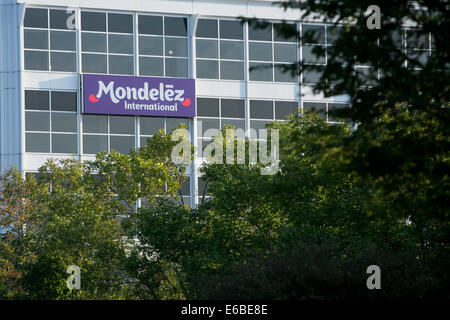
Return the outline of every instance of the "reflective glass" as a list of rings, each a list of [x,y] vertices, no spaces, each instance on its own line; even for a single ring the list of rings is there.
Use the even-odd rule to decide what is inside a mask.
[[[106,32],[106,15],[105,13],[97,12],[90,12],[82,11],[81,14],[81,28],[82,30],[91,31],[99,31]]]
[[[140,75],[159,76],[163,76],[164,74],[164,63],[163,58],[144,57],[140,57],[139,63]]]
[[[199,19],[198,22],[197,26],[196,35],[197,37],[210,38],[217,38],[218,36],[218,29],[217,20],[213,19]]]
[[[76,57],[75,53],[57,52],[51,52],[51,71],[75,72],[76,72]]]
[[[197,116],[214,117],[219,117],[219,99],[209,98],[198,98],[197,101]]]
[[[75,134],[52,134],[52,153],[77,153],[77,135]]]
[[[25,29],[24,32],[24,48],[37,49],[48,49],[48,32],[45,30],[29,30]]]
[[[220,57],[223,59],[230,59],[243,60],[244,56],[244,53],[243,42],[239,41],[221,41],[220,44]]]
[[[165,75],[168,77],[181,77],[186,78],[188,73],[188,66],[187,59],[167,58],[165,60]]]
[[[143,55],[153,55],[162,56],[163,54],[163,38],[161,37],[152,37],[143,36],[139,37],[139,53]]]
[[[77,114],[59,113],[52,112],[51,118],[52,128],[52,132],[77,132]]]
[[[50,151],[50,134],[46,133],[26,133],[26,152],[38,152],[49,153]]]
[[[82,68],[83,72],[92,73],[106,73],[107,71],[107,65],[106,61],[107,61],[106,55],[92,54],[83,54],[82,57]]]
[[[74,32],[60,31],[51,31],[50,34],[50,48],[53,50],[60,50],[75,51],[76,49],[76,33]]]
[[[209,40],[200,39],[196,40],[196,54],[198,58],[218,58],[218,41],[216,40]]]

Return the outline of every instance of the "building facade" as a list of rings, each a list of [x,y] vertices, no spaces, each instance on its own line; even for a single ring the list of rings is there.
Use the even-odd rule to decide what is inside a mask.
[[[271,121],[284,121],[288,114],[302,108],[326,111],[330,109],[350,107],[346,96],[327,98],[312,93],[311,86],[318,80],[319,74],[307,73],[301,77],[281,72],[280,65],[301,61],[313,64],[326,65],[326,57],[318,61],[311,52],[315,46],[333,46],[333,28],[319,21],[298,21],[299,12],[282,10],[266,0],[218,0],[214,1],[194,0],[74,0],[33,0],[25,1],[1,0],[0,29],[0,162],[2,172],[14,166],[25,172],[36,172],[48,158],[75,158],[81,160],[93,159],[97,152],[115,150],[126,153],[132,148],[141,147],[159,128],[169,131],[182,122],[188,125],[192,143],[199,149],[211,140],[210,128],[218,130],[227,123],[246,132],[247,138],[258,138],[258,131]],[[87,74],[101,75],[192,79],[195,83],[195,98],[196,112],[194,117],[103,114],[87,114],[83,109],[82,77]],[[188,170],[189,182],[183,188],[184,201],[194,207],[201,199],[204,185],[197,171],[203,160],[200,156]],[[284,20],[288,21],[300,32],[312,29],[317,30],[317,39],[312,43],[301,43],[295,39],[287,39],[278,34],[274,25]],[[240,17],[261,18],[271,22],[272,26],[262,31],[240,21]]]

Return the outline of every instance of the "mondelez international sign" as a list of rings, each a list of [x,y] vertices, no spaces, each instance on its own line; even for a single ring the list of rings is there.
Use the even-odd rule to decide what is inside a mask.
[[[189,117],[195,117],[195,81],[191,79],[166,78],[104,75],[82,74],[82,81],[83,103],[83,114],[90,114],[131,115],[148,116]]]

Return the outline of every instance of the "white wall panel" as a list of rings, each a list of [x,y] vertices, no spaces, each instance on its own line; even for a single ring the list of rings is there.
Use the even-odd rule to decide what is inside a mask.
[[[79,75],[75,74],[73,75],[60,73],[42,72],[37,72],[25,71],[23,74],[23,84],[24,88],[44,89],[63,90],[78,90],[80,86],[79,83]]]
[[[248,85],[248,97],[251,98],[277,99],[288,100],[299,100],[299,86],[296,84],[264,83],[262,81],[261,83],[250,82]]]
[[[199,96],[225,97],[245,97],[245,82],[224,81],[204,80],[196,79],[196,95]]]

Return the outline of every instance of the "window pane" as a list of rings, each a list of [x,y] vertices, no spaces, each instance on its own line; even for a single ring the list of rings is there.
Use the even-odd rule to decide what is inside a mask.
[[[141,135],[140,142],[140,146],[141,148],[147,145],[147,139],[148,141],[149,137],[142,137]]]
[[[131,35],[123,35],[111,34],[109,35],[108,36],[108,40],[109,52],[112,53],[133,54],[133,36]]]
[[[135,117],[121,116],[110,116],[110,133],[119,134],[134,134],[134,127],[135,129],[134,121]]]
[[[52,111],[71,111],[76,112],[77,110],[77,93],[75,92],[62,92],[54,91],[51,93],[52,107]]]
[[[351,105],[347,104],[333,103],[329,103],[328,106],[328,121],[345,121],[349,120],[344,117],[336,115],[333,114],[333,111],[345,109],[349,109]]]
[[[226,125],[230,125],[234,126],[235,130],[239,130],[237,129],[243,130],[240,132],[235,132],[235,136],[239,138],[245,138],[245,120],[238,120],[226,119],[222,119],[221,122],[222,128]]]
[[[254,100],[250,101],[250,117],[253,119],[273,119],[273,102],[271,101],[257,100]]]
[[[75,51],[76,49],[76,33],[74,32],[55,31],[51,31],[50,36],[51,43],[50,44],[50,48],[53,50],[60,50]]]
[[[249,74],[251,82],[252,81],[272,81],[273,79],[273,68],[272,64],[262,63],[251,63],[249,64],[250,70],[250,74]]]
[[[213,19],[200,19],[199,18],[196,33],[197,38],[198,37],[211,38],[217,38],[218,36],[218,29],[217,20]]]
[[[310,46],[304,45],[302,48],[302,59],[304,63],[324,64],[325,64],[325,55],[318,57],[314,52],[313,54],[313,49],[317,46]]]
[[[187,39],[179,38],[166,38],[165,41],[165,52],[166,56],[170,56],[187,57]]]
[[[153,135],[158,131],[161,129],[164,129],[164,118],[152,117],[140,117],[140,134],[143,135]]]
[[[274,59],[275,61],[284,62],[296,62],[297,60],[297,47],[296,45],[288,44],[274,44]]]
[[[77,136],[75,133],[74,135],[70,134],[52,134],[52,153],[77,153]]]
[[[217,79],[218,77],[218,61],[204,60],[197,60],[197,77],[200,78]]]
[[[219,120],[217,119],[206,119],[198,118],[197,122],[198,134],[199,137],[205,137],[209,138],[213,137],[219,133]]]
[[[429,49],[428,37],[428,33],[424,33],[423,31],[417,30],[407,30],[406,35],[407,33],[407,46],[410,50],[410,48],[425,49]]]
[[[75,72],[76,70],[76,57],[75,53],[52,52],[51,55],[51,69],[52,71],[56,71]]]
[[[188,68],[187,59],[166,58],[165,61],[165,68],[166,68],[165,72],[166,76],[171,77],[181,77],[186,78],[188,73]]]
[[[254,26],[253,25],[249,25],[249,40],[271,41],[272,41],[272,24],[268,24],[266,28],[264,29],[258,29]]]
[[[106,46],[106,35],[104,34],[92,33],[82,33],[82,51],[97,52],[106,52],[107,47]]]
[[[183,182],[180,190],[182,195],[189,196],[190,194],[190,181],[188,176],[187,179]]]
[[[334,44],[340,36],[340,34],[342,31],[342,27],[328,26],[327,27],[327,43],[330,44]],[[400,46],[401,44],[401,33],[400,35]]]
[[[423,50],[409,50],[407,51],[408,63],[408,67],[411,63],[414,67],[420,67],[424,65],[428,62],[429,56],[429,51]],[[416,64],[418,63],[419,65]]]
[[[133,75],[134,73],[134,57],[132,56],[122,56],[110,55],[109,58],[109,73],[114,74],[120,74]]]
[[[203,196],[205,193],[205,197],[207,195],[209,195],[208,190],[208,185],[202,178],[198,178],[198,194],[199,196]]]
[[[110,139],[110,151],[114,150],[120,153],[125,154],[129,154],[130,150],[135,148],[134,136],[111,136]]]
[[[108,118],[107,116],[99,115],[84,115],[82,116],[83,126],[83,132],[88,133],[108,133]]]
[[[159,76],[163,76],[164,74],[164,67],[163,58],[159,58],[141,57],[140,60],[139,65],[140,71],[140,75]]]
[[[101,152],[107,151],[108,147],[108,136],[90,135],[83,135],[83,153],[86,154],[95,154]]]
[[[51,118],[52,128],[52,132],[77,132],[77,115],[75,114],[56,113],[52,112]]]
[[[48,13],[47,9],[27,8],[26,11],[24,19],[24,27],[44,28],[48,28]]]
[[[73,22],[74,24],[75,22],[75,16],[74,18],[75,11],[66,12],[68,11],[66,10],[57,10],[51,9],[50,12],[50,28],[57,29],[69,29],[67,25],[71,26]]]
[[[108,32],[125,33],[133,33],[133,16],[129,14],[125,14],[109,13],[108,16]]]
[[[249,54],[250,60],[263,61],[272,61],[272,44],[270,43],[260,43],[250,42],[249,45]]]
[[[245,104],[244,100],[230,99],[222,99],[221,102],[221,117],[240,118],[245,118]]]
[[[220,55],[222,59],[232,59],[243,60],[244,56],[243,42],[239,41],[221,41],[220,46]]]
[[[82,30],[91,31],[101,31],[106,32],[106,15],[105,13],[95,12],[81,12],[81,28]]]
[[[171,17],[165,17],[165,35],[178,36],[187,36],[187,19],[185,18]]]
[[[252,139],[256,139],[260,138],[261,139],[267,137],[267,133],[265,137],[262,134],[261,136],[259,130],[267,130],[266,125],[266,124],[270,123],[269,121],[253,120],[250,122],[251,131],[250,129],[250,138]]]
[[[25,29],[24,32],[24,48],[37,49],[48,49],[48,32],[45,30],[29,30]]]
[[[304,102],[303,105],[303,109],[307,111],[313,111],[318,113],[321,118],[326,118],[326,104],[324,103],[305,102]]]
[[[25,69],[30,70],[49,70],[48,52],[38,51],[28,51],[26,50],[24,55],[25,57]]]
[[[306,83],[318,83],[322,75],[322,71],[318,70],[317,70],[305,69],[302,74],[303,76],[303,82]]]
[[[218,23],[220,23],[220,37],[224,39],[243,39],[243,26],[241,22],[239,21],[232,21],[222,20]]]
[[[298,103],[296,102],[290,102],[276,101],[275,104],[275,118],[278,119],[284,120],[290,114],[298,110]]]
[[[90,54],[83,54],[82,57],[82,68],[83,72],[98,73],[105,73],[107,72],[106,59],[106,55]]]
[[[220,64],[221,72],[221,79],[236,80],[244,80],[244,66],[243,62],[227,61],[221,61],[221,66]]]
[[[283,42],[297,42],[297,25],[293,23],[288,23],[284,25],[280,23],[276,23],[275,25],[274,23],[274,41]],[[289,35],[285,35],[284,32],[289,33]]]
[[[26,90],[25,93],[25,109],[30,110],[49,110],[49,92],[47,91],[42,91]]]
[[[218,99],[208,98],[198,98],[197,101],[197,116],[215,117],[219,117],[219,101]]]
[[[139,37],[139,53],[145,55],[155,55],[162,56],[163,54],[163,38],[161,37],[148,37],[143,36]]]
[[[140,35],[141,34],[145,34],[162,35],[163,33],[163,18],[159,16],[151,16],[139,15],[138,26]]]
[[[303,38],[304,43],[317,43],[324,44],[325,42],[325,27],[323,26],[308,25],[304,25],[302,26],[303,30]]]
[[[283,69],[284,64],[275,64],[274,67],[274,71],[275,81],[278,82],[296,82],[299,80],[298,79],[297,75],[292,75],[290,71],[291,70],[285,71]]]
[[[40,152],[49,153],[50,151],[50,134],[46,133],[27,133],[26,136],[26,152]]]
[[[189,119],[181,118],[166,118],[166,132],[169,133],[179,125],[183,123],[186,124],[188,129],[189,129]]]
[[[208,40],[198,39],[200,40],[196,40],[196,54],[198,58],[218,58],[218,41],[216,40]]]
[[[25,121],[25,129],[28,131],[49,131],[50,129],[50,116],[49,112],[26,112]]]

